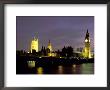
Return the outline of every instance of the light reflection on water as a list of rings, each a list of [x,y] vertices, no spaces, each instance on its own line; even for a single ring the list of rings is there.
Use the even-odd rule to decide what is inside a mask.
[[[72,66],[72,72],[75,73],[76,71],[76,65],[74,63]]]
[[[94,74],[94,63],[87,63],[85,64],[77,64],[79,65],[74,64],[69,66],[64,66],[60,65],[55,67],[35,67],[36,71],[37,69],[36,74]]]
[[[37,70],[37,74],[43,74],[43,68],[42,67],[38,67]]]
[[[81,73],[84,74],[93,74],[94,72],[94,64],[90,64],[88,63],[86,64],[82,64],[81,67]]]
[[[63,74],[63,66],[58,66],[58,72],[59,74]]]
[[[76,66],[75,64],[72,65],[74,69]]]

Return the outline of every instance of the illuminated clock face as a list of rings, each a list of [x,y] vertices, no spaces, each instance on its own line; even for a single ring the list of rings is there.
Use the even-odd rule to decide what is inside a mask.
[[[85,42],[89,42],[88,41],[90,42],[91,41],[86,39]]]
[[[88,42],[87,38],[85,41],[86,42]]]

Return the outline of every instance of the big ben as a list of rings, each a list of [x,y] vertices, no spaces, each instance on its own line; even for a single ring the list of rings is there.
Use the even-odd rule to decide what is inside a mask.
[[[90,38],[88,30],[87,30],[84,43],[85,43],[84,53],[84,57],[87,58],[91,58],[90,43]]]

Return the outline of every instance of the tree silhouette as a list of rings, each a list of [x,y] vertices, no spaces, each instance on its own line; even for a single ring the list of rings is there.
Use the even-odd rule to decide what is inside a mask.
[[[68,46],[66,50],[67,50],[67,57],[69,57],[73,56],[73,48],[70,46]]]
[[[61,55],[64,57],[66,57],[66,53],[67,53],[65,45],[62,49]]]
[[[73,56],[73,48],[71,46],[65,47],[65,45],[63,49],[62,47],[62,50],[61,55],[64,57],[69,57]]]
[[[62,56],[60,55],[61,53],[59,49],[55,52],[57,53],[57,57],[58,57]]]

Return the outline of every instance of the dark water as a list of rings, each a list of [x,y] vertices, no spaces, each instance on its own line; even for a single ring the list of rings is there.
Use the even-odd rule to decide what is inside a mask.
[[[34,63],[33,65],[28,65],[29,74],[94,74],[94,63],[86,63],[84,64],[75,64],[67,66],[62,66],[62,65],[51,67],[53,66],[49,67],[34,67]]]

